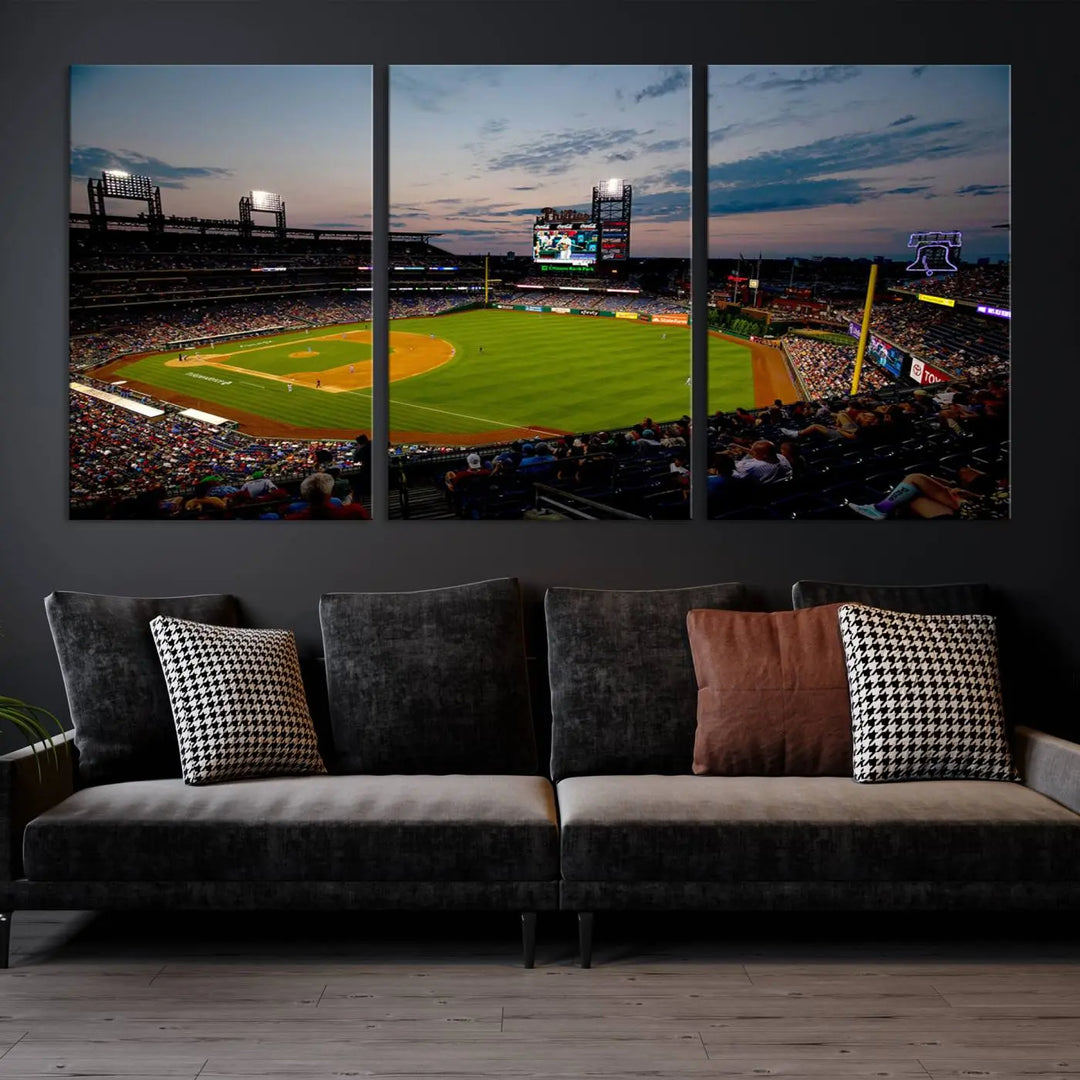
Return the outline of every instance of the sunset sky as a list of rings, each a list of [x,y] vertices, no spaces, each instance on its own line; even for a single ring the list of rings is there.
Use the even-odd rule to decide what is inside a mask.
[[[86,179],[110,167],[150,177],[160,186],[165,215],[237,218],[239,198],[256,188],[284,196],[288,223],[299,227],[326,226],[367,229],[371,228],[371,74],[368,66],[72,66],[71,73],[72,211],[87,213]],[[143,209],[136,202],[108,201],[109,213],[134,214]],[[256,221],[273,222],[270,216],[256,214]]]
[[[710,227],[712,254],[719,257],[763,249],[766,256],[823,254],[904,257],[910,233],[922,230],[961,230],[966,258],[1008,255],[1009,231],[992,227],[1009,222],[1009,71],[1005,66],[831,66],[820,67],[726,67],[710,69]]]
[[[807,66],[710,68],[710,255],[905,255],[909,233],[924,229],[962,230],[965,258],[1008,256],[1009,206],[1009,91],[1007,66]],[[690,70],[687,66],[397,66],[391,68],[391,228],[443,233],[435,242],[459,254],[529,250],[531,220],[540,207],[586,207],[597,180],[616,176],[634,185],[632,255],[689,256]],[[283,194],[292,226],[370,228],[370,68],[322,66],[162,67],[104,66],[71,69],[72,210],[86,212],[86,179],[109,167],[152,176],[160,186],[166,214],[235,218],[239,197],[255,187]],[[138,213],[138,205],[109,202],[111,213]]]
[[[633,185],[631,254],[689,256],[690,67],[624,66],[391,67],[391,227],[443,232],[440,242],[457,253],[530,251],[532,220],[540,207],[590,208],[592,188],[600,179],[619,178]]]

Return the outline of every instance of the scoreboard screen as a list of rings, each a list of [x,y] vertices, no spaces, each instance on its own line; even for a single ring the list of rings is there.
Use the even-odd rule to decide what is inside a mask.
[[[596,225],[592,223],[566,224],[541,223],[534,226],[533,241],[533,260],[540,264],[589,265],[596,262],[598,235]]]
[[[900,377],[902,373],[907,354],[894,346],[872,334],[870,334],[866,352],[873,360],[879,366],[895,377]]]

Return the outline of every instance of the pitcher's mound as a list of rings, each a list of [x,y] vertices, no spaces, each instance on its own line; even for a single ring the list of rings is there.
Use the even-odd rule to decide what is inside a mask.
[[[315,350],[305,350],[292,352],[288,354],[290,358],[299,358],[314,357],[320,355],[319,351]]]

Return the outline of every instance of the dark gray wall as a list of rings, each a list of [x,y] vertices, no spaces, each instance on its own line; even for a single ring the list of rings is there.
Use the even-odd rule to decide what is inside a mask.
[[[1013,716],[1073,734],[1080,639],[1075,630],[1077,513],[1073,403],[1079,400],[1073,325],[1076,291],[1075,55],[1066,19],[1071,5],[1042,2],[893,4],[659,2],[495,3],[436,2],[324,3],[319,0],[99,3],[3,0],[0,53],[0,330],[0,690],[66,711],[41,599],[54,588],[135,594],[229,591],[240,596],[254,625],[293,627],[306,654],[318,648],[317,598],[325,590],[422,588],[501,575],[520,576],[533,605],[550,584],[647,587],[739,579],[758,585],[769,603],[787,606],[791,582],[800,576],[893,584],[982,579],[1003,590],[1011,608],[1006,658],[1014,683]],[[963,523],[603,523],[547,527],[526,523],[116,523],[67,521],[66,361],[67,65],[71,63],[527,63],[549,59],[534,43],[559,33],[565,62],[746,63],[1013,63],[1014,275],[1014,521]]]

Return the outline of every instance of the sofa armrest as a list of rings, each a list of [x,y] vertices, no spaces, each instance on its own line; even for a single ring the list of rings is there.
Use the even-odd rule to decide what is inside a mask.
[[[27,824],[36,817],[72,794],[74,789],[74,776],[72,752],[74,732],[68,731],[51,739],[55,755],[42,743],[36,743],[0,757],[0,881],[12,881],[22,876],[22,835]]]
[[[1025,785],[1080,814],[1080,744],[1032,728],[1020,726],[1015,729],[1013,747],[1017,765]]]

